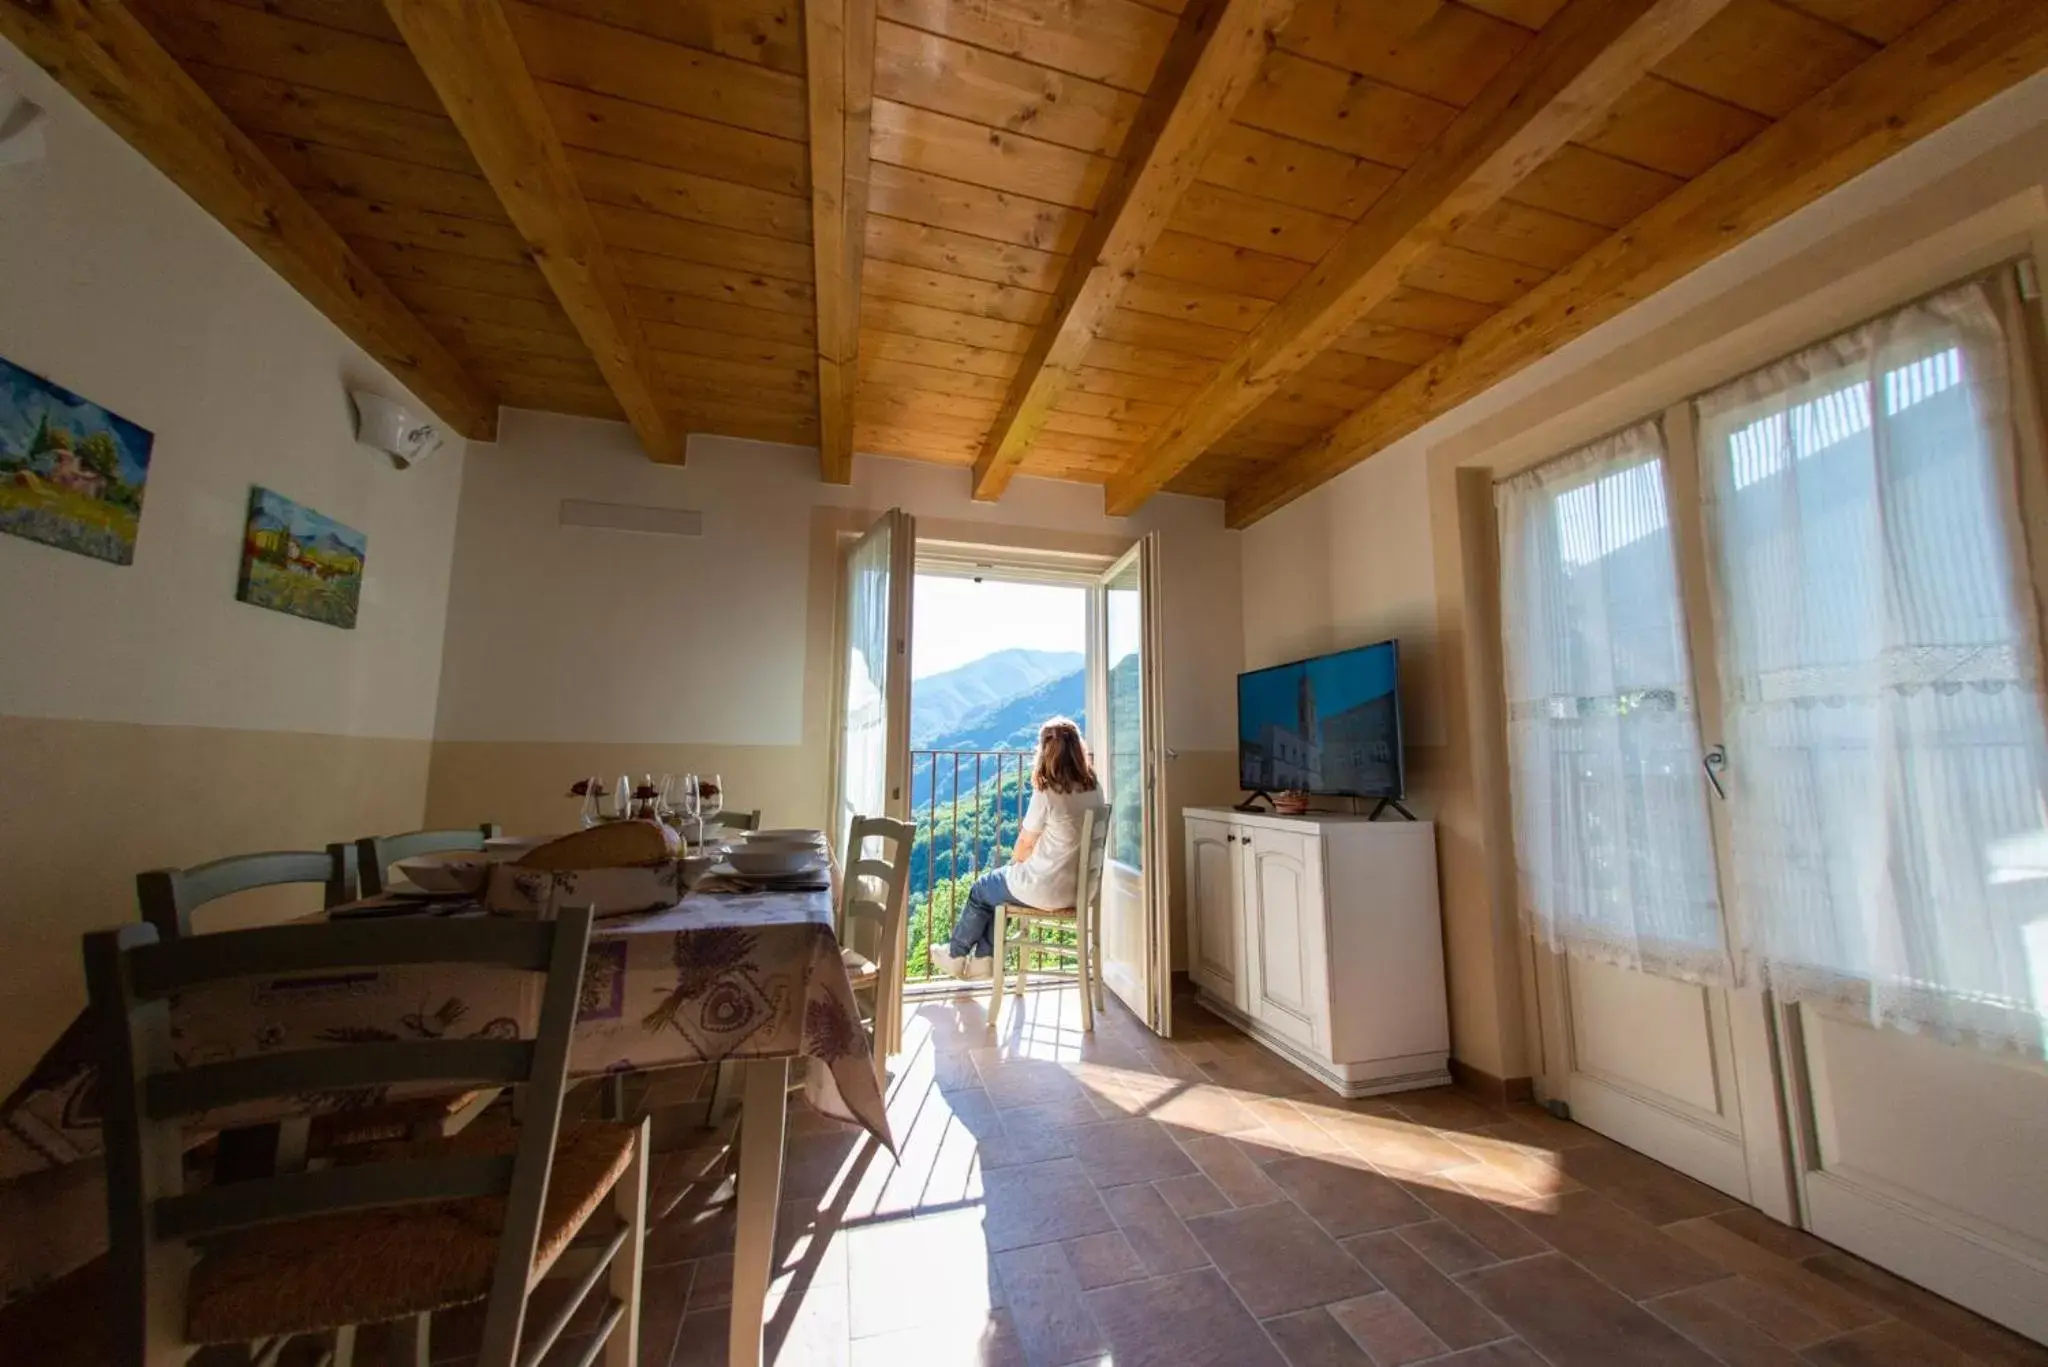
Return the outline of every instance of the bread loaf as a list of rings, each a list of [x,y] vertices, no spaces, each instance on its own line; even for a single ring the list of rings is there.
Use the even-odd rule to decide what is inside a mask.
[[[640,866],[676,858],[682,853],[679,835],[661,824],[650,821],[633,820],[606,823],[551,840],[525,853],[515,862],[522,867],[546,870],[574,870]]]

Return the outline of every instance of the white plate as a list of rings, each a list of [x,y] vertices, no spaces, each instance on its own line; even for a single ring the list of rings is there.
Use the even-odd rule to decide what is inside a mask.
[[[814,850],[784,849],[761,850],[744,847],[729,851],[725,861],[743,877],[769,878],[814,871],[823,868],[823,862]]]
[[[765,842],[801,842],[821,847],[826,842],[823,833],[814,829],[791,828],[780,828],[745,832],[745,839],[750,844]]]

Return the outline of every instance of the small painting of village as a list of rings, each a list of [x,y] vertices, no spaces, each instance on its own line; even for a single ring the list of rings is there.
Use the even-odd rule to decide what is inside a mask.
[[[265,488],[252,488],[238,596],[245,602],[351,630],[356,624],[366,553],[365,535]]]
[[[0,531],[116,564],[132,563],[153,441],[152,433],[53,383],[0,358]]]

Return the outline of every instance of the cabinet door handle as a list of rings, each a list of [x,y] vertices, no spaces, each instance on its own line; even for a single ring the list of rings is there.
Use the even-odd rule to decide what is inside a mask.
[[[1226,834],[1226,843],[1236,843],[1237,837],[1233,834]]]

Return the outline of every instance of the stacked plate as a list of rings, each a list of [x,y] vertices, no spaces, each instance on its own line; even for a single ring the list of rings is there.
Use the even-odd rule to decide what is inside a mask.
[[[772,830],[747,833],[744,842],[733,847],[726,855],[726,860],[735,871],[747,878],[781,878],[824,870],[828,861],[822,837],[818,832],[801,830]]]

